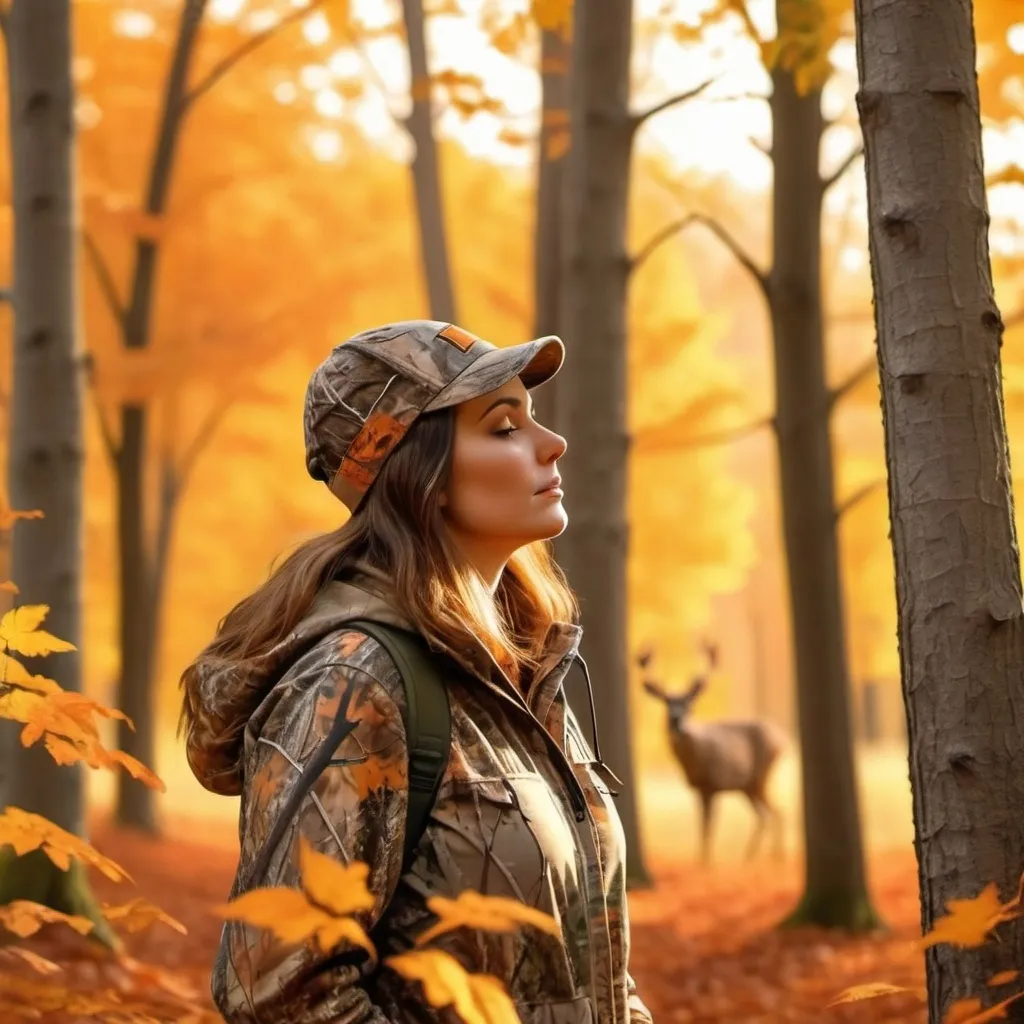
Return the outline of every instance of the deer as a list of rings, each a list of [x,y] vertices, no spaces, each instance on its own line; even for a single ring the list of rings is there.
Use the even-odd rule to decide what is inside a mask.
[[[714,799],[721,792],[741,792],[749,800],[757,818],[746,852],[748,861],[757,853],[769,817],[774,823],[776,857],[782,856],[782,822],[780,813],[769,801],[766,790],[771,771],[788,743],[784,733],[772,723],[759,720],[729,720],[694,722],[690,710],[707,685],[708,678],[718,662],[718,646],[703,640],[701,647],[707,659],[707,669],[692,680],[689,689],[682,693],[669,694],[650,672],[655,653],[650,645],[638,655],[636,660],[643,673],[643,686],[647,693],[663,701],[667,709],[667,725],[672,751],[689,785],[700,796],[702,812],[701,833],[701,860],[706,865],[710,863],[710,837]]]

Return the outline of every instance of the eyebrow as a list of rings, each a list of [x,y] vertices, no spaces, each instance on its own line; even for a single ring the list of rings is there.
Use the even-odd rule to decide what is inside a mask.
[[[481,420],[496,408],[502,405],[507,405],[519,409],[522,405],[522,401],[518,397],[510,396],[503,396],[492,402],[481,414],[479,418]]]

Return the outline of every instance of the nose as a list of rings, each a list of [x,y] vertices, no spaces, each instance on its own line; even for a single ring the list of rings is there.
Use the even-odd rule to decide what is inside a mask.
[[[564,437],[545,427],[541,427],[542,437],[538,445],[538,452],[541,463],[546,465],[555,462],[564,455],[567,448],[567,443]]]

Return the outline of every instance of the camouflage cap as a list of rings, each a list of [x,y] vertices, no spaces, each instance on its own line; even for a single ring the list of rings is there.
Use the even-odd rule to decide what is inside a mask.
[[[354,513],[384,463],[420,413],[446,408],[489,393],[518,375],[530,389],[553,377],[563,362],[564,348],[559,338],[550,336],[501,349],[455,325],[437,321],[415,320],[393,323],[367,330],[336,346],[311,377],[306,393],[304,423],[307,468],[312,478],[326,482],[332,492]]]

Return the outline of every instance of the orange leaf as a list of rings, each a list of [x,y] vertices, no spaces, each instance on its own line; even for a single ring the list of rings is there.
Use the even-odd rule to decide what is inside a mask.
[[[999,972],[988,979],[987,985],[991,987],[996,987],[1011,983],[1017,979],[1019,975],[1019,971],[1011,969]]]
[[[28,900],[15,900],[0,908],[0,926],[21,938],[26,938],[36,933],[43,925],[55,923],[64,923],[82,935],[88,934],[95,927],[89,919],[76,915],[68,915],[45,906]]]
[[[115,906],[104,904],[102,908],[104,917],[109,921],[121,924],[128,932],[133,934],[144,930],[158,921],[185,935],[188,931],[181,923],[144,898],[139,897],[125,904]]]
[[[988,1024],[993,1021],[1007,1019],[1007,1008],[1023,996],[1024,992],[1018,993],[1003,1001],[987,1009],[981,1009],[981,1000],[974,998],[968,998],[957,1001],[950,1006],[943,1020],[943,1024]]]
[[[18,958],[29,964],[38,973],[46,975],[56,973],[62,970],[61,966],[28,949],[16,946],[11,946],[1,950],[0,954]]]
[[[949,914],[937,920],[932,929],[920,941],[920,947],[924,950],[941,942],[964,947],[977,947],[984,944],[990,931],[1003,922],[1019,916],[1021,912],[1019,896],[1005,904],[1001,903],[995,883],[989,883],[976,897],[965,899],[952,899],[946,904]]]
[[[25,511],[9,509],[4,502],[0,499],[0,530],[10,530],[16,522],[20,520],[35,520],[44,518],[44,513],[40,510],[33,510]]]
[[[96,868],[113,881],[118,882],[130,876],[117,864],[100,854],[84,840],[60,828],[45,818],[9,805],[0,815],[0,845],[11,845],[18,857],[35,849],[42,849],[52,862],[63,870],[67,870],[73,858]]]
[[[837,997],[827,1004],[827,1008],[842,1004],[870,999],[894,994],[909,993],[922,1000],[927,998],[927,992],[920,988],[909,988],[882,982],[874,982],[860,985],[849,988],[840,993]]]
[[[20,592],[16,584],[9,580],[7,581],[0,582],[0,591],[4,591],[16,594]]]
[[[551,916],[512,898],[482,895],[472,890],[465,890],[454,900],[439,896],[428,898],[427,903],[430,910],[439,917],[439,921],[422,933],[417,941],[417,945],[424,945],[433,938],[461,927],[484,931],[503,932],[513,931],[521,924],[529,924],[557,938],[562,934],[558,926]]]
[[[299,842],[299,855],[303,889],[311,902],[336,916],[348,916],[360,910],[371,910],[376,900],[365,885],[370,872],[368,865],[359,861],[346,865],[331,857],[318,852],[301,836]]]

